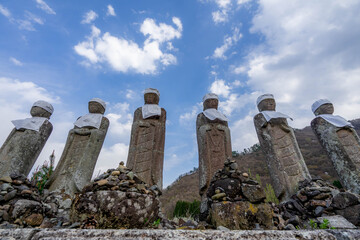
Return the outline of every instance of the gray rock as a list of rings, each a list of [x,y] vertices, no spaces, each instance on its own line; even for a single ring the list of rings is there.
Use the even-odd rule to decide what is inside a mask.
[[[297,229],[293,226],[295,225],[289,224],[287,224],[284,229],[285,230],[295,230]]]
[[[355,225],[360,225],[360,204],[352,206],[351,206],[344,209],[336,210],[335,209],[335,213],[342,216]]]
[[[329,223],[330,227],[333,227],[337,229],[357,229],[357,227],[347,220],[342,216],[338,215],[336,215],[334,216],[319,217],[316,219],[320,222],[323,222],[324,218],[325,219],[329,220]]]
[[[38,202],[30,200],[24,199],[20,199],[14,204],[14,208],[12,212],[12,218],[16,219],[18,218],[27,212],[29,212],[33,213],[42,211],[42,205]]]
[[[5,201],[9,201],[15,197],[17,193],[17,192],[18,191],[14,190],[10,192],[5,195],[4,198]]]
[[[60,201],[59,209],[60,208],[65,209],[69,209],[71,207],[72,201],[71,199],[65,199],[64,201]]]
[[[217,230],[225,231],[229,231],[231,230],[223,226],[219,226],[218,225]]]
[[[249,199],[250,202],[254,202],[253,203],[262,201],[266,197],[263,188],[259,185],[255,185],[243,184],[242,187],[242,192],[247,199]]]
[[[332,201],[331,206],[337,209],[344,209],[344,208],[358,204],[359,204],[359,201],[358,196],[349,192],[342,192],[333,197]]]
[[[8,191],[9,190],[10,191],[14,188],[8,183],[3,183],[2,185],[1,183],[0,190],[3,191]]]

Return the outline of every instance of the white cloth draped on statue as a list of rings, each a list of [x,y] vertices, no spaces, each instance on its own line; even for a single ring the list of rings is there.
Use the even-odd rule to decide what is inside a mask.
[[[104,114],[90,113],[80,117],[74,124],[76,126],[80,128],[87,127],[93,127],[99,129],[100,127],[103,115]]]
[[[337,115],[327,114],[322,114],[317,116],[322,118],[326,121],[336,126],[337,127],[341,127],[348,126],[352,128],[354,128],[354,126],[352,124],[342,117]]]
[[[153,116],[161,116],[161,107],[159,105],[155,104],[144,104],[142,108],[142,113],[143,119],[146,119]]]
[[[40,128],[46,120],[48,120],[47,118],[41,117],[31,117],[33,118],[29,118],[17,120],[13,120],[11,121],[14,125],[17,130],[20,129],[27,129],[37,131],[39,131]]]
[[[271,119],[282,118],[288,118],[292,120],[293,120],[292,118],[285,114],[279,112],[273,111],[264,111],[260,112],[262,113],[266,120],[266,121],[270,121]]]
[[[214,108],[209,108],[211,109],[207,109],[204,111],[203,112],[206,118],[210,119],[211,120],[219,119],[219,120],[228,122],[228,118],[223,114],[216,109]]]

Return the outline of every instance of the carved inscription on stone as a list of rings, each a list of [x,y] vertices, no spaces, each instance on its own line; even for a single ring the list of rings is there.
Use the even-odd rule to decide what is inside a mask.
[[[353,162],[360,171],[360,146],[357,141],[353,133],[353,132],[348,129],[341,129],[337,131],[337,135],[339,138],[340,143],[341,143],[344,148],[346,152],[349,156],[349,158],[354,160]]]

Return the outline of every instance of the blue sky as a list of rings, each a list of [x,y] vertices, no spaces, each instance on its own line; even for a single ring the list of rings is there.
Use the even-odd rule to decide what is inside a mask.
[[[59,160],[69,130],[78,117],[87,113],[87,102],[94,97],[102,98],[108,104],[106,115],[110,120],[110,128],[96,167],[96,172],[117,166],[120,161],[126,161],[133,113],[143,102],[142,91],[149,86],[160,90],[160,105],[166,109],[168,118],[165,145],[164,186],[168,185],[180,175],[198,166],[198,158],[195,128],[196,115],[202,111],[201,99],[205,93],[212,91],[220,96],[220,110],[229,117],[233,149],[239,151],[256,143],[257,139],[252,119],[257,112],[255,104],[256,98],[263,93],[273,93],[277,101],[277,110],[292,116],[295,120],[290,123],[293,127],[301,128],[308,125],[313,116],[310,110],[311,104],[319,98],[328,98],[334,102],[336,113],[350,119],[359,117],[360,99],[358,92],[360,88],[360,14],[360,2],[353,0],[345,1],[217,0],[130,1],[125,0],[104,1],[2,0],[0,6],[0,110],[3,114],[0,130],[0,143],[4,141],[12,128],[11,120],[28,117],[32,103],[40,98],[49,101],[56,107],[51,120],[54,130],[36,164],[41,164],[54,149]]]

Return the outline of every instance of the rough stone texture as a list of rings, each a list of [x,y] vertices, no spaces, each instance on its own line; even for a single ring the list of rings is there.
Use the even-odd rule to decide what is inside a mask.
[[[263,203],[259,204],[253,204],[249,202],[241,201],[236,202],[232,202],[222,201],[224,202],[212,203],[210,210],[211,222],[215,227],[222,226],[233,230],[246,229],[254,229],[258,223],[263,229],[272,229],[273,225],[272,221],[273,213],[271,206],[268,204]]]
[[[265,155],[273,187],[276,195],[280,201],[289,199],[298,189],[298,182],[307,179],[311,179],[310,175],[300,150],[292,128],[288,124],[286,118],[271,119],[268,123],[261,112],[254,117],[254,123],[259,141],[262,149]]]
[[[91,179],[95,166],[107,132],[109,125],[109,120],[103,116],[100,128],[99,129],[93,128],[77,128],[76,126],[70,130],[68,136],[64,150],[58,164],[47,185],[50,191],[62,191],[72,197],[76,193],[81,191],[85,185],[89,183]]]
[[[197,138],[199,157],[199,183],[200,195],[204,196],[210,184],[212,178],[216,171],[223,168],[224,161],[228,158],[232,158],[232,153],[230,131],[228,127],[228,123],[216,119],[212,121],[205,117],[204,113],[200,113],[197,117],[196,125],[197,133]]]
[[[121,163],[118,169],[111,169],[102,175],[95,179],[95,181],[84,188],[82,193],[77,194],[73,203],[71,213],[71,218],[73,222],[83,222],[83,227],[106,228],[142,228],[149,227],[152,223],[160,218],[160,203],[157,196],[161,193],[158,189],[156,185],[150,187],[141,180]],[[122,173],[117,175],[118,170]],[[116,174],[111,173],[116,172]]]
[[[25,129],[27,130],[21,129],[17,130],[14,128],[9,135],[0,149],[0,176],[8,176],[12,173],[21,174],[27,176],[30,172],[44,146],[52,131],[53,127],[51,123],[46,120],[40,128],[38,132],[33,130]]]
[[[132,126],[131,135],[128,158],[127,161],[127,167],[131,169],[146,183],[150,185],[156,185],[162,190],[163,168],[165,139],[166,117],[166,113],[165,109],[161,108],[161,116],[155,116],[145,119],[142,116],[142,109],[140,106],[134,113],[133,125]]]
[[[254,229],[257,227],[261,227],[264,229],[271,229],[275,228],[273,222],[274,213],[271,205],[264,202],[265,198],[265,193],[262,187],[255,181],[247,177],[237,170],[238,167],[234,160],[226,159],[223,169],[217,171],[210,183],[207,193],[207,198],[204,198],[201,203],[200,220],[205,220],[212,224],[215,228],[222,226],[232,230],[247,229]]]
[[[282,217],[287,223],[297,216],[300,221],[292,225],[304,228],[310,219],[314,219],[319,217],[323,217],[327,218],[334,215],[340,215],[353,224],[359,226],[360,224],[360,205],[359,196],[350,192],[341,192],[335,187],[319,179],[314,179],[310,181],[306,180],[300,183],[298,192],[291,197],[293,198],[278,205],[275,211],[278,215],[279,221],[280,222]]]
[[[231,231],[209,230],[204,231],[182,230],[175,230],[171,231],[167,230],[90,230],[86,229],[80,230],[67,229],[55,230],[48,229],[40,230],[18,229],[5,229],[0,231],[0,236],[5,239],[32,239],[36,240],[45,239],[49,240],[56,239],[68,239],[87,240],[110,239],[108,240],[123,239],[127,240],[134,239],[191,239],[195,240],[206,239],[210,240],[215,239],[236,239],[259,240],[277,239],[284,240],[346,240],[359,239],[360,235],[360,230],[324,230],[310,231],[306,230],[280,231],[265,231],[261,230],[253,231]]]
[[[359,137],[354,129],[349,127],[339,128],[326,121],[319,116],[311,121],[311,126],[320,143],[326,151],[340,179],[342,186],[351,191],[358,194],[360,193],[360,141]]]
[[[332,227],[336,229],[357,229],[357,227],[348,221],[343,217],[339,215],[334,215],[336,216],[331,216],[321,217],[317,218],[318,221],[323,222],[325,218],[326,219],[330,222],[329,223],[330,227]]]

